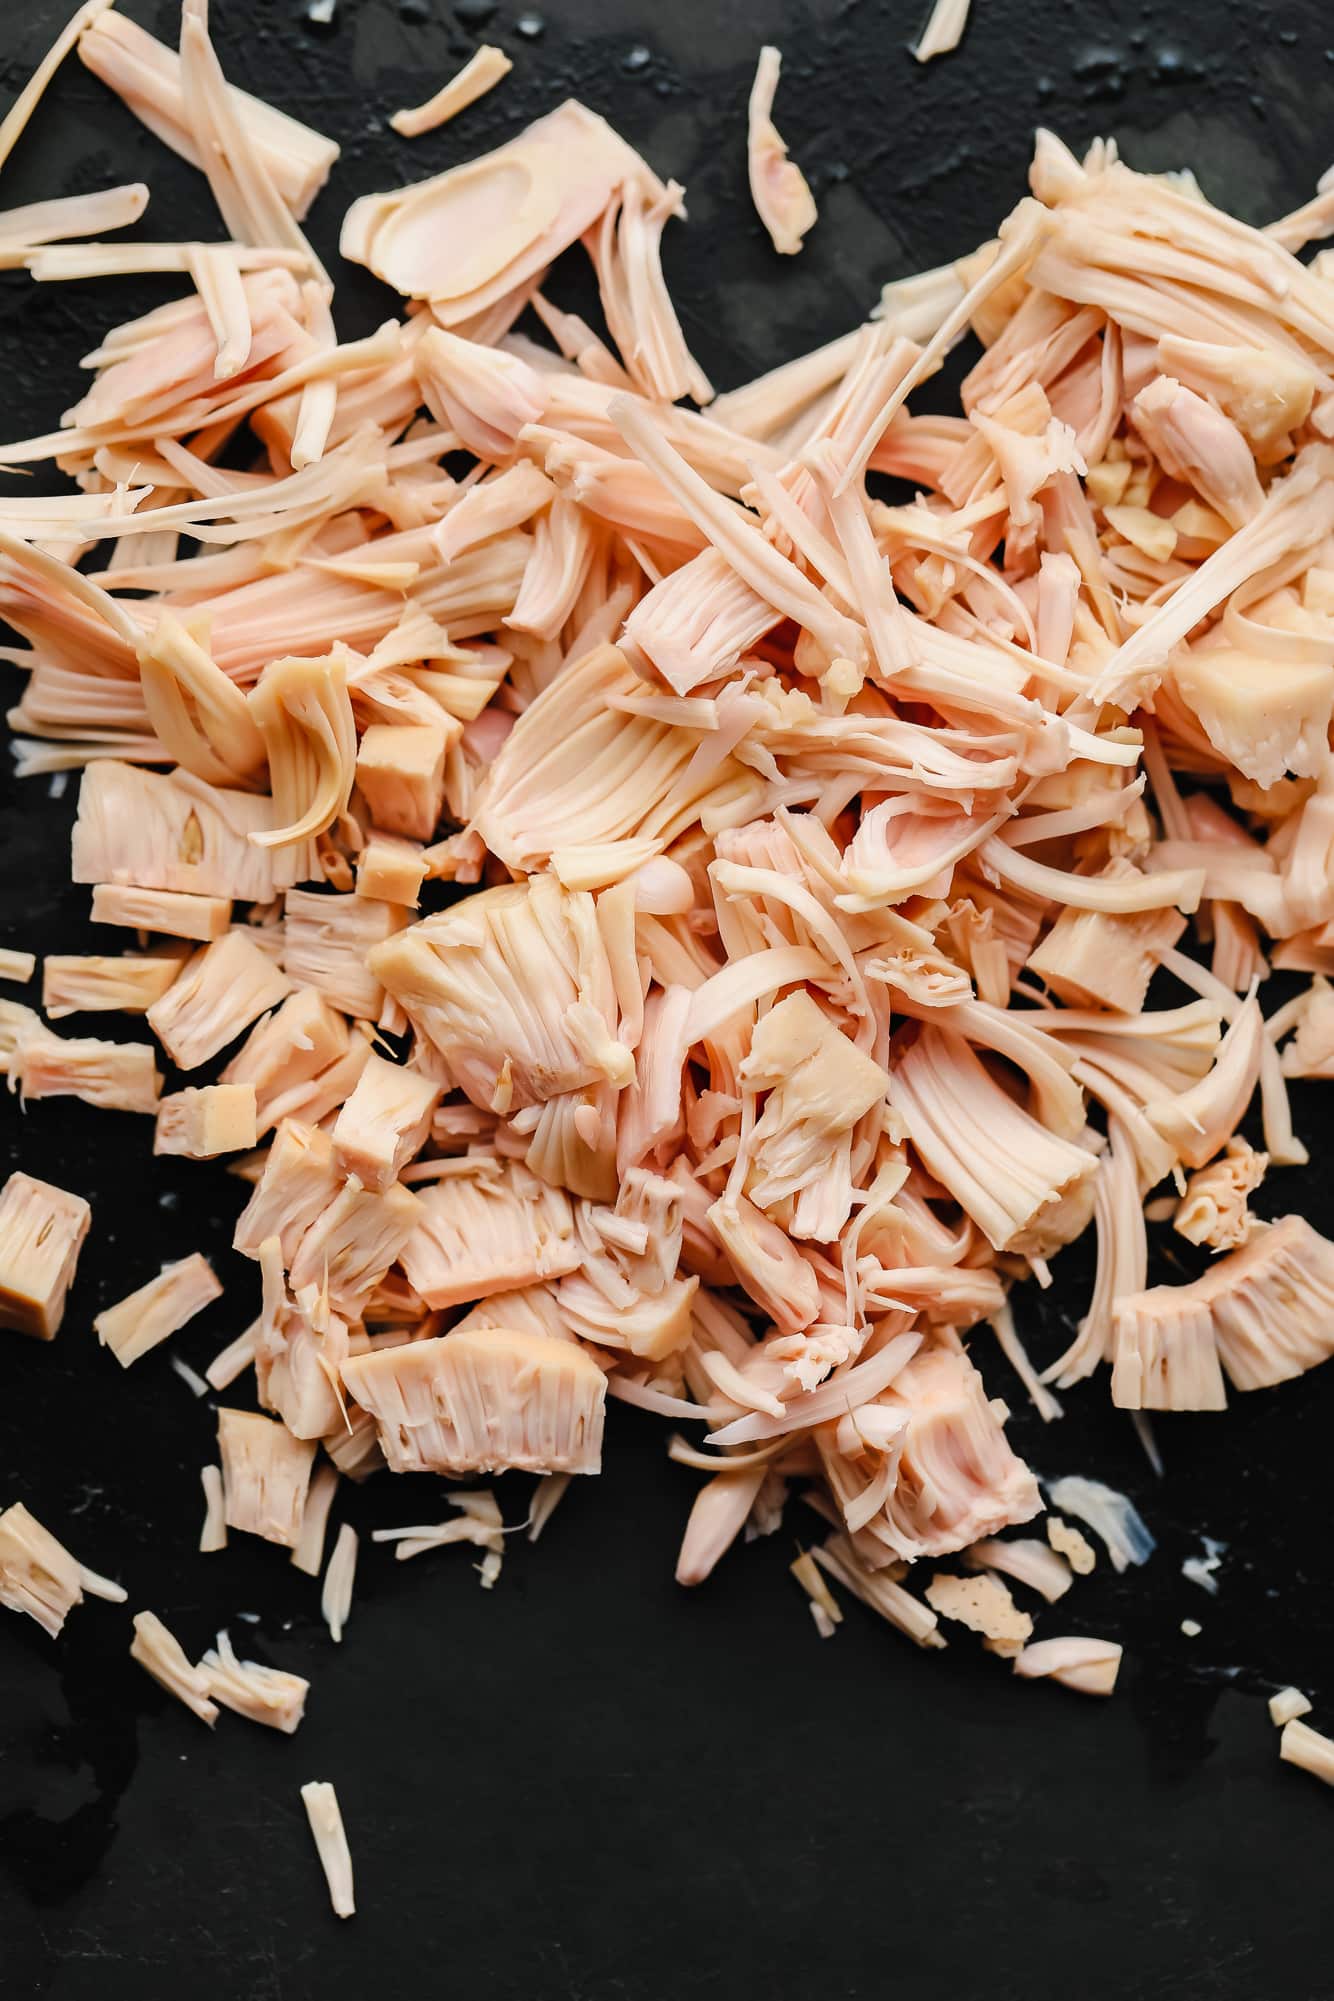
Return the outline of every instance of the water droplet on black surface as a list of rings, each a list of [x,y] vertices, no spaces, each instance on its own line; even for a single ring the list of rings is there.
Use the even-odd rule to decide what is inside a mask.
[[[544,18],[537,12],[527,12],[519,17],[515,24],[515,32],[524,39],[533,40],[540,38],[544,33],[546,24]]]
[[[652,60],[651,51],[641,43],[629,49],[621,59],[620,67],[628,74],[637,74],[646,69]]]
[[[303,19],[307,25],[321,30],[332,29],[337,27],[336,0],[307,0],[303,12]]]

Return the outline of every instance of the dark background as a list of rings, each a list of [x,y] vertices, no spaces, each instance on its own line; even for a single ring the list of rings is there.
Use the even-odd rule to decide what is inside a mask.
[[[1211,1415],[1158,1422],[1167,1478],[1156,1482],[1102,1378],[1068,1395],[1066,1420],[1044,1430],[984,1332],[975,1349],[1039,1472],[1088,1471],[1134,1494],[1160,1542],[1148,1568],[1118,1581],[1103,1562],[1039,1628],[1115,1633],[1127,1658],[1110,1704],[1016,1683],[959,1628],[947,1652],[925,1656],[852,1603],[835,1641],[820,1643],[785,1566],[814,1523],[795,1501],[782,1534],[733,1552],[707,1587],[686,1595],[671,1581],[675,1548],[698,1476],[666,1461],[665,1426],[614,1406],[602,1480],[576,1484],[536,1550],[515,1538],[499,1586],[483,1594],[464,1548],[397,1565],[367,1530],[448,1512],[424,1480],[341,1487],[336,1513],[364,1531],[356,1598],[345,1643],[335,1648],[318,1618],[318,1586],[252,1538],[201,1560],[199,1465],[215,1456],[213,1419],[157,1353],[124,1376],[91,1338],[92,1313],[196,1247],[215,1257],[228,1293],[172,1345],[198,1367],[256,1311],[256,1271],[225,1249],[242,1191],[220,1168],[151,1160],[148,1121],[51,1102],[0,1108],[0,1157],[92,1197],[96,1214],[61,1337],[50,1348],[0,1334],[0,1503],[22,1497],[78,1554],[165,1617],[193,1655],[228,1621],[239,1648],[311,1678],[308,1720],[291,1740],[224,1713],[213,1736],[128,1662],[128,1612],[90,1602],[53,1644],[29,1621],[0,1621],[0,1992],[60,2001],[433,1993],[524,2001],[845,1996],[1313,2001],[1334,1995],[1327,1921],[1331,1800],[1314,1781],[1280,1768],[1263,1696],[1292,1679],[1328,1709],[1331,1370]],[[666,268],[691,343],[720,388],[843,330],[868,309],[882,280],[972,249],[1020,194],[1033,124],[1044,120],[1077,146],[1110,131],[1136,166],[1192,165],[1210,196],[1261,222],[1304,200],[1334,151],[1334,29],[1322,7],[1068,5],[980,0],[961,52],[923,70],[905,52],[922,21],[915,5],[549,0],[537,11],[470,0],[340,0],[332,28],[310,25],[292,0],[215,0],[214,34],[230,77],[337,136],[345,152],[310,226],[327,258],[348,200],[485,150],[573,91],[688,186],[691,223],[669,232]],[[154,190],[141,235],[218,235],[206,188],[71,60],[4,173],[4,205],[139,177]],[[41,287],[0,277],[0,390],[6,436],[45,431],[76,396],[74,363],[102,330],[167,295],[131,281]],[[99,948],[66,862],[76,785],[16,784],[0,769],[0,938],[43,951]],[[785,52],[776,119],[816,192],[822,217],[799,259],[776,259],[751,212],[744,173],[745,98],[762,39]],[[383,114],[426,96],[483,35],[510,51],[515,73],[455,124],[414,143],[396,139]],[[360,1916],[343,1925],[331,1916],[296,1788],[312,1776],[336,1781],[353,1849]],[[1066,1342],[1091,1280],[1089,1246],[1065,1254],[1051,1295],[1017,1301],[1024,1335],[1042,1361]],[[0,103],[14,93],[66,14],[66,0],[11,0],[0,26]],[[1275,1175],[1258,1206],[1334,1226],[1334,1199],[1325,1167]],[[357,334],[394,307],[364,272],[338,270],[340,331]],[[1214,1600],[1180,1574],[1206,1532],[1227,1545]],[[1326,1117],[1317,1085],[1296,1092],[1297,1123],[1323,1164]],[[174,8],[133,0],[126,10],[169,37]],[[529,1483],[500,1483],[506,1517],[523,1517]]]

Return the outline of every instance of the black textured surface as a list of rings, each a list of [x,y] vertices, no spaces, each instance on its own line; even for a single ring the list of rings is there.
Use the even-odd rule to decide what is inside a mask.
[[[401,1567],[364,1541],[356,1602],[341,1648],[318,1622],[317,1586],[249,1538],[200,1559],[198,1466],[213,1455],[213,1421],[158,1353],[124,1376],[91,1339],[90,1316],[179,1253],[216,1254],[229,1294],[173,1344],[197,1366],[252,1316],[256,1276],[225,1249],[240,1192],[220,1169],[150,1160],[148,1122],[74,1105],[0,1106],[0,1157],[92,1196],[96,1217],[62,1335],[52,1348],[0,1334],[0,1501],[23,1497],[88,1563],[120,1577],[197,1651],[224,1620],[248,1650],[312,1679],[308,1720],[291,1741],[225,1715],[213,1737],[128,1662],[126,1612],[89,1603],[53,1644],[28,1622],[0,1621],[0,1992],[59,2001],[444,1993],[522,2001],[849,1996],[1320,2001],[1334,1993],[1328,1958],[1329,1795],[1283,1770],[1261,1697],[1280,1681],[1329,1692],[1328,1528],[1334,1372],[1158,1428],[1168,1475],[1156,1483],[1101,1380],[1068,1397],[1066,1421],[1043,1430],[1003,1363],[977,1344],[991,1386],[1015,1404],[1014,1437],[1042,1472],[1089,1471],[1135,1494],[1160,1543],[1145,1571],[1083,1580],[1040,1629],[1115,1632],[1128,1648],[1120,1691],[1109,1705],[1016,1684],[960,1632],[945,1655],[922,1656],[853,1605],[835,1641],[820,1644],[784,1568],[804,1523],[733,1554],[698,1594],[677,1591],[671,1561],[697,1476],[666,1462],[659,1425],[616,1407],[603,1480],[573,1490],[536,1551],[518,1541],[490,1595],[457,1549]],[[691,341],[721,387],[846,327],[888,277],[972,248],[1016,197],[1038,119],[1076,143],[1110,130],[1137,166],[1193,165],[1209,194],[1258,221],[1298,203],[1328,162],[1334,103],[1334,30],[1323,7],[1081,5],[981,0],[961,53],[921,71],[905,52],[917,5],[560,0],[536,10],[475,0],[341,0],[331,28],[309,26],[290,0],[215,0],[215,36],[231,77],[335,134],[345,152],[311,225],[326,256],[349,198],[481,151],[573,91],[688,186],[691,223],[669,233],[667,271]],[[142,176],[154,189],[141,234],[214,234],[207,189],[71,62],[3,175],[5,205]],[[6,436],[46,430],[73,399],[74,363],[100,331],[163,295],[132,283],[34,288],[17,274],[0,278],[0,392]],[[0,815],[0,939],[39,949],[90,949],[85,896],[66,880],[73,797],[7,778]],[[822,219],[798,260],[773,257],[749,209],[743,102],[760,40],[784,47],[777,121],[817,191]],[[424,95],[484,34],[513,54],[514,75],[452,127],[412,144],[385,131],[383,113]],[[343,1926],[330,1915],[296,1791],[311,1776],[336,1781],[350,1834],[362,1914]],[[1063,1257],[1051,1295],[1019,1300],[1021,1326],[1040,1359],[1055,1352],[1087,1297],[1088,1257]],[[12,0],[0,16],[0,86],[10,95],[65,14],[65,0]],[[427,1484],[382,1479],[337,1504],[362,1529],[440,1512]],[[1334,1227],[1328,1174],[1275,1176],[1265,1213],[1297,1206]],[[364,272],[339,273],[339,327],[361,332],[391,306]],[[1212,1600],[1179,1571],[1206,1531],[1228,1546]],[[1324,1158],[1319,1088],[1297,1094],[1298,1127]],[[168,34],[172,8],[131,3],[128,11]],[[501,1484],[507,1517],[523,1514],[527,1482]]]

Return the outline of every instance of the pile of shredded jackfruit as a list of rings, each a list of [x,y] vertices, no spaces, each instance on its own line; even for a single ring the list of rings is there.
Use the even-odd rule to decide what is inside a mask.
[[[28,680],[11,719],[24,772],[82,771],[71,870],[130,950],[44,962],[43,1009],[0,1005],[0,1060],[25,1103],[66,1094],[151,1117],[158,1152],[229,1160],[250,1187],[234,1242],[257,1266],[249,1327],[207,1372],[222,1408],[202,1548],[244,1531],[288,1546],[316,1574],[339,1477],[538,1473],[538,1527],[571,1476],[597,1474],[609,1396],[692,1428],[670,1451],[704,1474],[677,1564],[689,1584],[802,1492],[832,1531],[797,1567],[822,1633],[842,1617],[831,1579],[928,1647],[960,1621],[1018,1669],[1105,1694],[1116,1679],[1116,1643],[1043,1637],[1002,1579],[1056,1600],[1093,1558],[1077,1530],[1008,1539],[1043,1503],[977,1367],[996,1335],[1038,1404],[1103,1370],[1126,1411],[1201,1410],[1302,1374],[1334,1350],[1334,1247],[1297,1214],[1264,1224],[1247,1207],[1263,1177],[1304,1159],[1285,1086],[1334,1069],[1334,268],[1294,254],[1334,225],[1334,191],[1262,231],[1220,213],[1187,175],[1143,176],[1098,143],[1083,161],[1039,133],[1028,195],[969,258],[889,287],[865,326],[722,396],[691,355],[662,278],[660,242],[683,197],[587,109],[567,101],[488,156],[351,206],[341,248],[403,296],[403,312],[362,341],[338,341],[327,274],[300,227],[337,147],[225,83],[200,0],[186,0],[175,52],[94,0],[0,130],[0,161],[68,47],[209,181],[221,219],[216,243],[100,241],[143,211],[146,189],[124,187],[0,215],[0,245],[35,277],[176,271],[180,298],[100,337],[60,430],[0,447],[0,468],[56,462],[68,495],[0,498],[0,607]],[[16,1174],[0,1199],[0,1319],[51,1337],[91,1216],[80,1198]],[[305,1684],[219,1649],[192,1664],[155,1614],[138,1616],[135,1656],[210,1722],[219,1704],[295,1729]],[[18,1506],[0,1517],[0,1597],[55,1629],[93,1579]],[[765,50],[749,107],[750,184],[778,251],[798,253],[816,206],[771,121],[779,61]],[[1097,1276],[1073,1345],[1039,1375],[1022,1348],[1023,1287],[1091,1225]],[[198,1256],[98,1316],[97,1336],[129,1367],[218,1292]],[[458,1517],[402,1531],[399,1554],[467,1540],[499,1571],[502,1516],[485,1490],[453,1495]],[[1146,1200],[1214,1258],[1194,1283],[1147,1288]],[[579,244],[594,267],[606,331],[562,310],[544,290],[553,261]],[[981,345],[952,416],[913,414],[911,394],[968,334]],[[505,76],[487,50],[398,128],[425,131]],[[63,1018],[91,1008],[141,1015],[152,1040],[70,1036]],[[358,1552],[345,1528],[325,1579],[325,1613],[342,1630]],[[1259,993],[1273,968],[1316,977],[1267,1020]],[[1238,1132],[1258,1096],[1263,1151]]]

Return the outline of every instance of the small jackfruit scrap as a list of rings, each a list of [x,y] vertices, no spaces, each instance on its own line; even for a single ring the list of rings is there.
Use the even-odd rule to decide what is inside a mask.
[[[753,1510],[768,1469],[764,1464],[734,1472],[721,1472],[701,1486],[693,1503],[677,1561],[675,1575],[677,1583],[688,1587],[703,1582],[742,1532]]]
[[[748,169],[752,201],[776,251],[791,255],[800,250],[803,238],[817,221],[817,208],[801,170],[788,157],[787,148],[773,124],[771,115],[781,67],[781,54],[777,48],[766,44],[761,51],[748,105]]]
[[[1120,1575],[1131,1565],[1143,1565],[1156,1548],[1156,1541],[1129,1497],[1105,1484],[1082,1476],[1066,1476],[1048,1485],[1050,1501],[1065,1514],[1072,1514],[1090,1526],[1105,1544],[1114,1569]],[[1093,1567],[1066,1535],[1060,1540],[1048,1530],[1054,1547],[1065,1553],[1077,1571]]]
[[[11,1088],[17,1088],[23,1101],[70,1095],[98,1108],[155,1114],[160,1098],[161,1079],[150,1043],[121,1043],[92,1038],[63,1038],[40,1025],[21,1034],[8,1068]]]
[[[239,1335],[216,1355],[205,1370],[205,1378],[210,1387],[219,1391],[228,1387],[255,1363],[256,1331],[253,1325]]]
[[[1268,1705],[1271,1722],[1280,1728],[1311,1710],[1311,1701],[1300,1691],[1291,1685],[1278,1691],[1269,1698]]]
[[[1254,1150],[1246,1140],[1234,1135],[1219,1158],[1189,1176],[1184,1194],[1174,1208],[1173,1227],[1191,1242],[1226,1251],[1241,1247],[1257,1225],[1247,1206],[1247,1198],[1260,1184],[1270,1163],[1267,1154]]]
[[[354,894],[331,895],[289,888],[285,900],[285,969],[291,983],[319,991],[334,1007],[351,1016],[370,1021],[378,1020],[384,1001],[384,989],[371,963],[376,951],[408,922],[404,909]]]
[[[693,1303],[700,1285],[697,1275],[679,1276],[684,1230],[683,1192],[676,1183],[642,1168],[626,1169],[612,1212],[578,1213],[577,1222],[584,1253],[579,1271],[561,1282],[556,1295],[559,1317],[571,1333],[591,1344],[657,1360],[682,1350],[691,1339]]]
[[[184,1071],[200,1067],[238,1038],[262,1014],[279,1005],[293,990],[293,983],[242,930],[232,930],[195,955],[161,999],[147,1010],[149,1024],[176,1066]]]
[[[110,1348],[123,1368],[129,1366],[176,1332],[224,1291],[205,1257],[196,1253],[164,1268],[158,1276],[94,1318],[93,1326],[101,1345]]]
[[[1024,1647],[1013,1659],[1013,1672],[1027,1679],[1051,1678],[1078,1692],[1090,1695],[1110,1696],[1114,1690],[1122,1656],[1122,1647],[1115,1642],[1071,1636],[1035,1642]]]
[[[1280,1756],[1283,1762],[1292,1764],[1320,1779],[1324,1784],[1334,1786],[1334,1741],[1294,1717],[1283,1725],[1280,1743]]]
[[[355,1914],[352,1864],[335,1789],[331,1783],[311,1781],[303,1785],[300,1790],[335,1915],[347,1917]]]
[[[475,1170],[444,1179],[420,1193],[421,1220],[400,1254],[404,1273],[427,1306],[438,1308],[507,1292],[575,1271],[584,1257],[568,1195],[540,1180],[519,1162],[498,1162],[493,1156],[477,1155]]]
[[[33,977],[37,963],[36,954],[10,948],[2,948],[0,952],[0,980],[20,984],[27,984]]]
[[[461,726],[455,724],[453,738],[442,725],[416,724],[393,727],[375,723],[364,732],[356,758],[356,781],[359,793],[375,825],[391,834],[426,842],[432,839],[444,808],[446,753],[461,732]]]
[[[1065,1559],[1072,1571],[1079,1575],[1090,1574],[1096,1565],[1096,1553],[1082,1533],[1057,1515],[1048,1513],[1045,1519],[1046,1532],[1051,1549]]]
[[[223,1407],[218,1410],[218,1437],[228,1526],[294,1548],[298,1543],[316,1446],[314,1441],[298,1440],[282,1424],[266,1416]]]
[[[208,1464],[201,1468],[201,1483],[205,1498],[205,1518],[201,1530],[199,1548],[201,1553],[213,1553],[227,1546],[225,1507],[221,1471],[216,1465]]]
[[[538,1472],[595,1473],[599,1470],[607,1379],[592,1357],[577,1344],[498,1328],[432,1338],[347,1359],[341,1372],[348,1391],[377,1421],[381,1444],[392,1470],[461,1473],[514,1469]]]
[[[85,1591],[103,1582],[84,1570],[55,1536],[42,1526],[22,1503],[14,1503],[0,1513],[0,1605],[33,1618],[53,1638],[59,1633],[70,1610],[81,1602]],[[112,1595],[105,1591],[93,1591],[92,1595]]]
[[[413,909],[418,905],[421,887],[427,876],[427,861],[420,845],[373,829],[358,859],[356,873],[356,893],[364,897]]]
[[[970,1567],[998,1572],[1036,1591],[1049,1603],[1061,1598],[1073,1582],[1072,1566],[1058,1551],[1056,1546],[1030,1538],[987,1538],[973,1545],[962,1554]],[[1048,1527],[1050,1535],[1051,1520],[1049,1516]]]
[[[537,1542],[569,1487],[572,1476],[568,1474],[549,1474],[540,1476],[530,1509],[526,1539],[531,1543]]]
[[[310,1484],[302,1520],[301,1533],[290,1560],[294,1566],[309,1576],[318,1576],[323,1564],[323,1552],[329,1514],[339,1479],[339,1472],[336,1466],[321,1461]]]
[[[218,1633],[215,1646],[202,1654],[197,1670],[205,1677],[209,1697],[228,1709],[266,1727],[293,1734],[301,1723],[310,1683],[298,1675],[238,1658],[226,1630]]]
[[[402,1065],[392,1064],[370,1051],[353,1090],[340,1111],[332,1129],[334,1154],[345,1174],[357,1177],[366,1188],[383,1193],[396,1179],[401,1169],[419,1152],[430,1132],[432,1117],[442,1089],[434,1080]]]
[[[502,50],[484,43],[474,53],[467,63],[428,100],[415,108],[398,110],[388,121],[396,132],[405,137],[416,137],[447,122],[499,83],[514,66]]]
[[[159,1103],[153,1153],[181,1155],[193,1159],[207,1159],[254,1148],[258,1137],[255,1090],[253,1084],[223,1083],[189,1088],[163,1098]]]
[[[177,1639],[155,1613],[143,1611],[133,1616],[134,1635],[129,1653],[156,1681],[210,1727],[216,1723],[219,1708],[210,1698],[210,1676],[203,1667],[192,1664]]]
[[[819,1566],[809,1551],[803,1551],[789,1566],[790,1572],[805,1591],[811,1616],[822,1639],[833,1637],[838,1625],[842,1623],[843,1613],[827,1584]]]
[[[1014,1658],[1031,1638],[1033,1626],[1032,1618],[1016,1606],[1007,1588],[996,1578],[984,1575],[966,1578],[937,1573],[926,1588],[925,1599],[939,1615],[955,1621],[984,1636],[990,1650],[1005,1657]]]
[[[923,1649],[940,1649],[947,1645],[935,1613],[903,1587],[896,1577],[883,1568],[870,1568],[861,1561],[851,1540],[838,1532],[810,1551],[816,1562],[831,1577]]]
[[[96,883],[92,890],[91,915],[94,922],[204,942],[220,939],[228,932],[232,919],[231,897],[209,896],[111,883]]]
[[[120,1011],[143,1014],[166,993],[182,968],[175,957],[48,955],[43,964],[42,1008],[52,1020],[83,1011]]]
[[[335,1642],[340,1642],[351,1608],[359,1541],[356,1531],[347,1523],[343,1522],[325,1573],[321,1597],[321,1613]]]
[[[0,1194],[0,1325],[46,1341],[54,1338],[63,1320],[67,1295],[91,1221],[91,1206],[81,1197],[18,1171],[10,1175]]]

